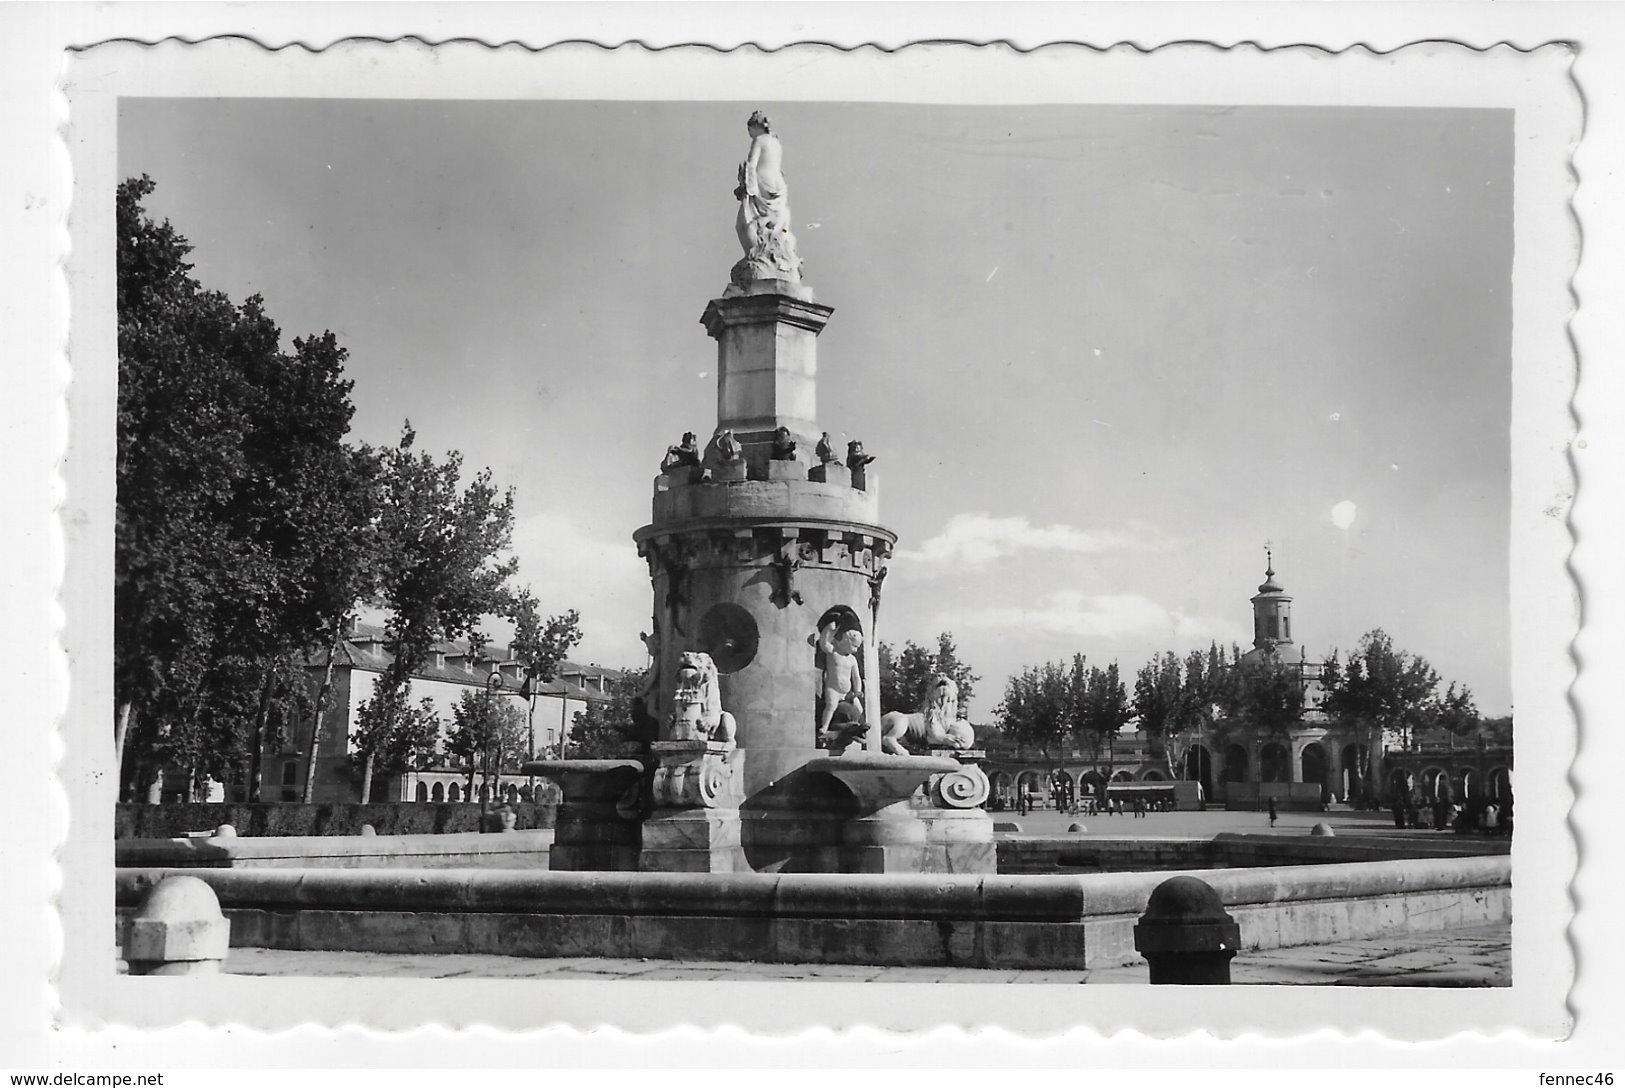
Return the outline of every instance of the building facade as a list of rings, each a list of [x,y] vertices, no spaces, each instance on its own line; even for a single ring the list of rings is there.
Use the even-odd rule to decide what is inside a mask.
[[[371,801],[480,801],[481,784],[477,777],[470,795],[468,770],[453,765],[445,750],[455,708],[465,692],[495,690],[499,696],[513,698],[527,718],[537,757],[558,754],[577,713],[594,703],[607,702],[609,685],[624,672],[565,660],[552,681],[534,686],[533,698],[523,697],[524,665],[510,653],[473,655],[463,643],[438,643],[429,664],[409,682],[408,701],[414,705],[428,698],[441,726],[436,762],[425,770],[394,774],[374,772]],[[355,756],[360,707],[373,695],[375,680],[390,663],[381,627],[356,621],[335,655],[330,689],[318,729],[313,802],[359,802],[362,774]],[[263,755],[261,801],[302,801],[313,725],[308,717],[292,730],[279,747]],[[494,800],[528,800],[530,780],[510,773],[497,780]],[[314,695],[326,670],[326,653],[313,656],[304,663],[310,690]],[[242,800],[247,788],[234,785],[224,791],[227,799]]]

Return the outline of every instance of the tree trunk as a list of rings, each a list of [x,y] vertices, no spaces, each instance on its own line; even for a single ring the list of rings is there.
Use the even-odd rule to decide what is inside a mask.
[[[341,617],[335,624],[332,637],[329,642],[327,658],[323,677],[315,702],[310,738],[306,751],[306,773],[303,802],[310,805],[313,801],[322,718],[331,688],[335,659],[347,617]]]
[[[115,771],[116,779],[122,786],[123,756],[133,711],[133,700],[125,700],[118,707],[115,735]]]
[[[364,764],[360,800],[362,804],[370,803],[370,797],[374,767],[375,757],[374,753],[369,751],[365,757]]]
[[[264,679],[256,715],[251,748],[246,794],[249,803],[259,803],[262,798],[263,754],[265,743],[265,730],[275,673],[274,666]]]

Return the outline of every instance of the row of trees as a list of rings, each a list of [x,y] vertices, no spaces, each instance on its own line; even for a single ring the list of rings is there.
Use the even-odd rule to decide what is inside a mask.
[[[1209,734],[1217,741],[1243,725],[1266,736],[1283,737],[1302,721],[1305,709],[1303,671],[1292,663],[1270,660],[1239,667],[1241,649],[1213,644],[1206,651],[1162,652],[1139,669],[1130,692],[1114,663],[1102,670],[1078,654],[1070,662],[1028,667],[1010,678],[996,713],[1000,729],[1008,738],[1053,762],[1064,749],[1083,749],[1111,764],[1112,740],[1127,725],[1136,724],[1166,761],[1170,777],[1183,777],[1185,757],[1193,736]],[[1469,688],[1452,683],[1441,690],[1439,673],[1421,656],[1396,648],[1388,635],[1379,629],[1368,632],[1345,660],[1335,653],[1323,663],[1321,709],[1333,723],[1354,727],[1369,751],[1379,751],[1385,735],[1396,736],[1405,748],[1432,730],[1459,737],[1490,727],[1479,717]]]
[[[407,423],[396,446],[380,449],[345,441],[354,410],[343,368],[346,353],[330,332],[293,340],[290,352],[257,295],[238,305],[191,277],[190,244],[166,222],[154,223],[141,206],[155,185],[145,177],[124,182],[117,191],[118,366],[114,619],[115,742],[123,797],[140,798],[164,767],[186,768],[193,780],[246,778],[251,799],[259,795],[261,753],[309,719],[312,757],[322,708],[330,695],[333,664],[359,601],[376,604],[386,612],[384,643],[391,660],[361,712],[358,736],[362,798],[378,770],[400,770],[434,749],[434,714],[409,699],[408,679],[426,666],[438,641],[464,639],[477,654],[485,644],[480,624],[492,615],[514,621],[516,651],[538,679],[546,679],[581,634],[574,611],[542,619],[534,597],[513,585],[513,497],[482,471],[465,484],[459,455],[436,459],[414,450],[415,434]],[[312,652],[325,656],[326,674],[314,693],[305,681]]]

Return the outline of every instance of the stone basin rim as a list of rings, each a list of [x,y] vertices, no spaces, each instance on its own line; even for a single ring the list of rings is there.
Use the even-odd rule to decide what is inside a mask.
[[[805,771],[836,775],[855,772],[952,772],[963,766],[958,760],[944,756],[895,755],[879,753],[866,753],[843,756],[814,758],[805,765]]]
[[[644,766],[642,762],[629,759],[590,759],[588,760],[555,760],[533,761],[523,764],[518,774],[529,776],[547,776],[553,773],[611,773],[618,770],[625,770],[643,772]]]

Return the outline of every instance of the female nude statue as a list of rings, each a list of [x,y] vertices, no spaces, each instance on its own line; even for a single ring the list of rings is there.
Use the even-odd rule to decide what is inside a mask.
[[[758,110],[746,122],[751,141],[747,158],[738,168],[734,196],[740,203],[736,224],[736,233],[746,257],[735,270],[736,283],[743,271],[749,279],[769,278],[799,280],[799,260],[795,252],[795,239],[790,230],[791,220],[787,186],[782,171],[782,144],[772,132],[770,120]]]

